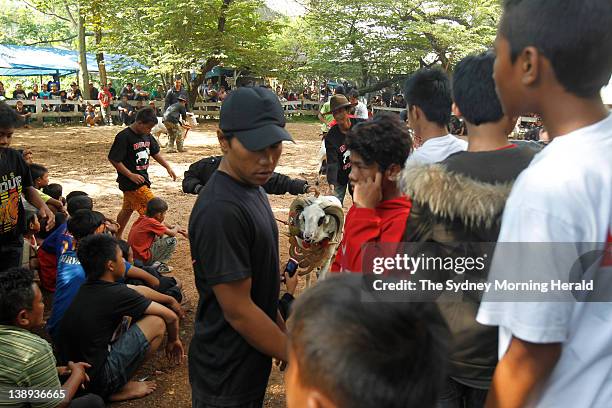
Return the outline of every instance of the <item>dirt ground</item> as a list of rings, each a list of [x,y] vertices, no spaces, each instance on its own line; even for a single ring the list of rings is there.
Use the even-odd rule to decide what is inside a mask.
[[[46,166],[50,173],[50,182],[63,184],[64,196],[72,190],[85,190],[94,200],[94,208],[114,219],[121,206],[122,196],[115,181],[116,173],[106,157],[115,135],[123,128],[118,126],[89,128],[76,125],[74,126],[21,129],[14,134],[12,147],[32,149],[35,162]],[[176,182],[171,180],[163,167],[154,161],[149,171],[154,193],[168,202],[170,207],[167,218],[170,223],[176,223],[186,227],[196,196],[185,194],[181,191],[182,175],[190,164],[206,156],[220,154],[215,134],[216,122],[207,122],[191,130],[186,141],[187,152],[179,154],[164,154],[179,177]],[[146,363],[137,374],[137,380],[146,377],[157,382],[158,388],[153,394],[143,399],[113,405],[113,407],[167,407],[182,408],[191,406],[191,395],[186,361],[180,366],[172,366],[160,352],[156,358]],[[277,171],[290,176],[304,178],[314,184],[317,173],[317,154],[320,145],[319,126],[314,123],[288,123],[287,127],[297,144],[285,143]],[[174,269],[173,275],[183,282],[186,299],[186,317],[181,323],[181,338],[187,351],[193,332],[193,320],[198,299],[193,277],[188,240],[180,238],[177,252],[169,263]],[[265,407],[285,407],[285,399],[282,373],[273,368],[265,401]],[[286,220],[293,196],[268,196],[276,218]],[[288,241],[283,232],[288,229],[279,222],[281,266],[288,260]]]

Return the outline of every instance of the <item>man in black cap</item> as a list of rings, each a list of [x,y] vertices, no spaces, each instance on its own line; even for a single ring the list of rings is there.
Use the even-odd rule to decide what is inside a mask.
[[[163,115],[163,122],[168,132],[168,136],[169,140],[166,153],[172,153],[187,151],[183,148],[183,130],[180,124],[185,122],[187,114],[186,107],[187,101],[187,97],[179,94],[177,102],[169,106],[165,111]],[[176,150],[174,147],[176,140]]]
[[[217,134],[224,157],[200,194],[193,208],[189,224],[189,235],[199,301],[194,333],[189,352],[189,368],[192,391],[192,407],[262,407],[273,357],[287,362],[284,323],[278,311],[280,277],[279,266],[278,229],[266,194],[262,187],[272,175],[282,152],[282,141],[293,141],[285,127],[284,112],[275,94],[270,90],[259,87],[242,87],[230,93],[221,107],[219,128]]]
[[[327,180],[333,194],[343,203],[349,181],[349,175],[351,170],[350,153],[346,144],[346,135],[354,125],[365,120],[355,118],[350,115],[350,110],[354,105],[343,95],[334,95],[330,100],[330,109],[328,113],[332,114],[336,123],[331,127],[324,140],[325,144],[327,167]]]

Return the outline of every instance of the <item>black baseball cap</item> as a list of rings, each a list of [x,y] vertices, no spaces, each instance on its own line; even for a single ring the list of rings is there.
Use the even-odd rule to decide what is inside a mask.
[[[277,96],[270,89],[259,87],[241,87],[232,91],[226,98],[221,106],[219,127],[224,133],[236,136],[246,149],[253,151],[261,150],[282,141],[294,141],[285,128],[286,123],[284,113]]]

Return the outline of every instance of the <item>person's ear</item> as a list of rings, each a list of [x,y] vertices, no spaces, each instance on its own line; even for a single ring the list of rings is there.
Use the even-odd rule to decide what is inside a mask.
[[[306,408],[336,408],[336,404],[334,403],[328,398],[317,390],[309,390],[306,399]]]
[[[452,111],[453,115],[457,117],[458,118],[462,118],[462,114],[459,108],[455,102],[453,102],[452,107]]]
[[[229,142],[221,129],[217,129],[217,137],[223,154],[226,154],[229,150]]]
[[[30,316],[28,310],[24,309],[21,309],[18,313],[15,319],[15,322],[16,326],[21,327],[29,327],[30,323]]]
[[[390,181],[394,182],[398,180],[400,174],[402,169],[400,165],[396,164],[391,164],[386,170],[384,174],[384,178]]]
[[[541,69],[541,56],[539,50],[535,47],[529,46],[522,51],[519,58],[522,85],[531,86],[538,82]]]

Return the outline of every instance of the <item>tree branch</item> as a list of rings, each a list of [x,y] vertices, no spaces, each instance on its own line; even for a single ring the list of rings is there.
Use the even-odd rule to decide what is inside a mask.
[[[57,42],[62,42],[71,40],[77,37],[77,35],[73,35],[71,36],[66,38],[60,39],[56,39],[39,41],[30,43],[26,43],[22,45],[28,46],[32,46],[40,44],[52,43]]]
[[[360,89],[359,92],[360,95],[364,95],[368,93],[377,91],[402,81],[408,78],[411,74],[398,74],[389,79],[374,84],[366,88]]]
[[[71,22],[69,19],[59,15],[50,11],[44,11],[40,9],[36,6],[32,4],[25,0],[22,0],[26,6],[27,6],[43,14],[55,17],[63,21],[70,22]]]
[[[64,6],[68,16],[70,20],[75,27],[78,27],[79,24],[77,22],[74,18],[71,11],[70,12],[69,6],[67,2],[64,2]]]

